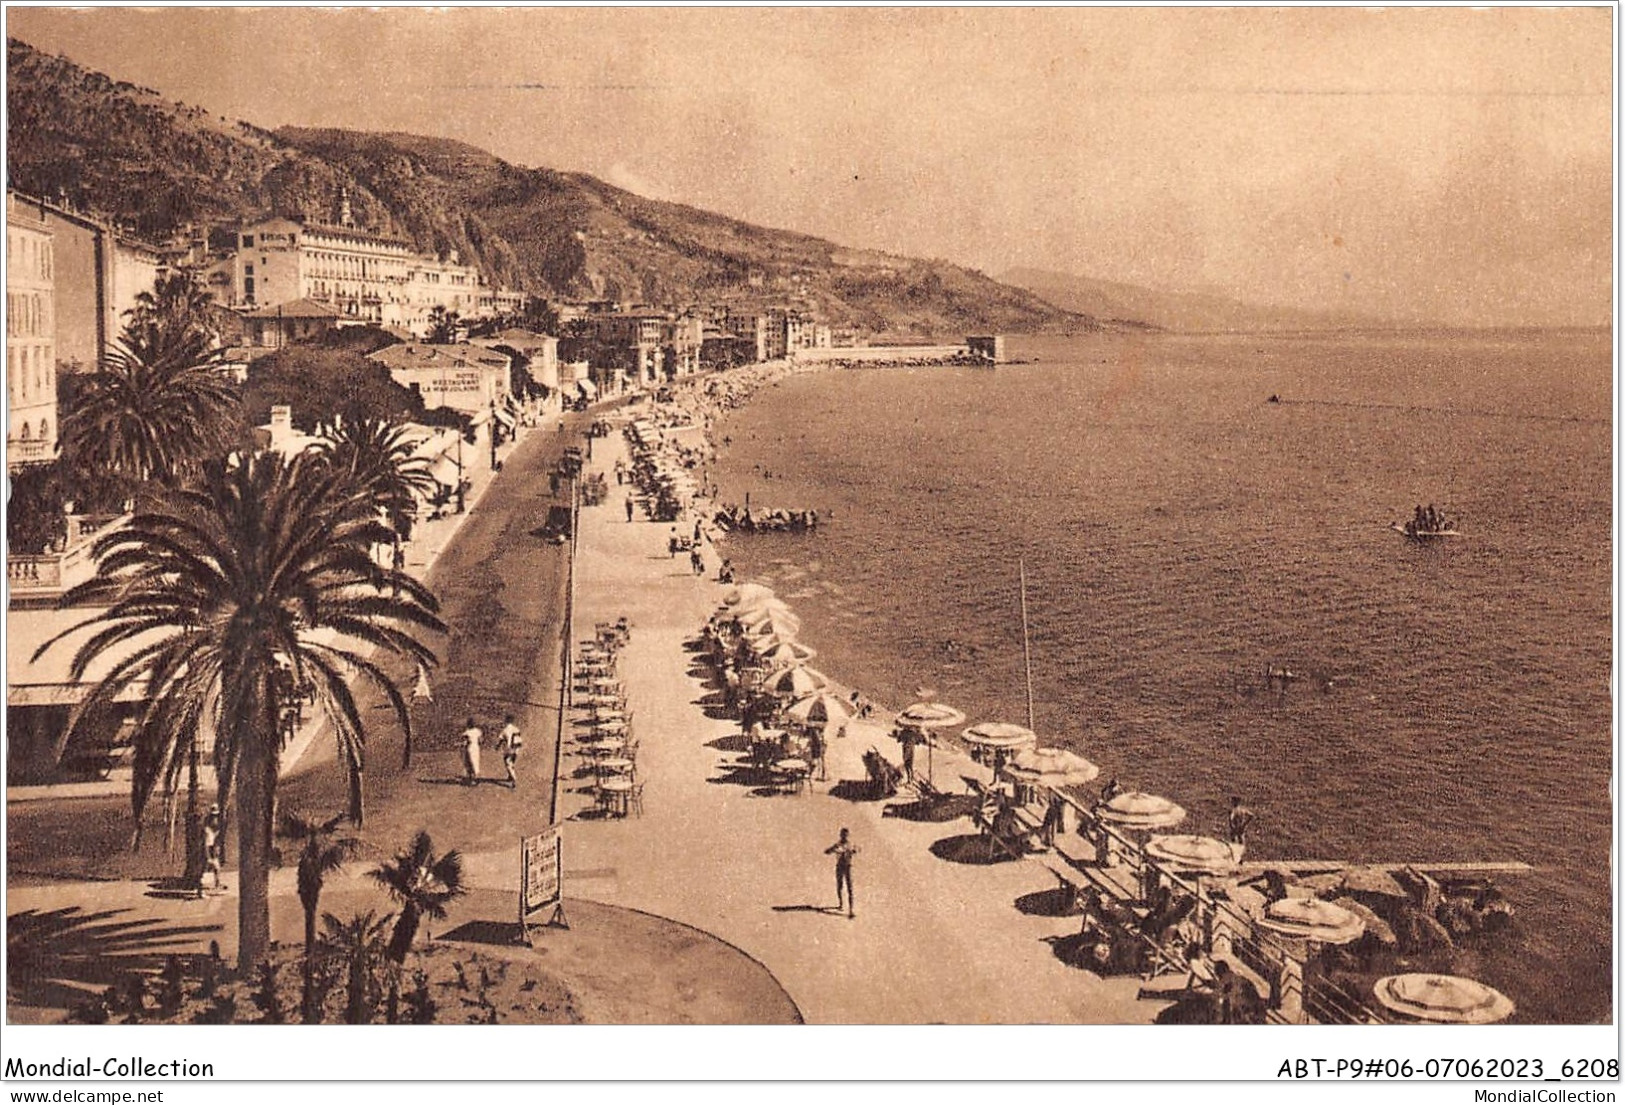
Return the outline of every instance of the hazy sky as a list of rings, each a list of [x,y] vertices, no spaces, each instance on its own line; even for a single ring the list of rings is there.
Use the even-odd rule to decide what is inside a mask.
[[[803,9],[79,10],[7,8],[9,33],[43,49],[212,111],[269,127],[293,124],[400,130],[464,139],[520,164],[586,171],[638,192],[857,245],[950,259],[994,273],[1028,265],[1171,289],[1215,290],[1253,301],[1471,324],[1592,324],[1610,319],[1612,266],[1612,12],[1608,9]]]

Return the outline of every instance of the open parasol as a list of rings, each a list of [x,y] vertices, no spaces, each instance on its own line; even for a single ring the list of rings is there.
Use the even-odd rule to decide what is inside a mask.
[[[817,655],[816,650],[791,640],[775,637],[762,639],[765,646],[752,645],[757,649],[758,659],[775,668],[802,664]]]
[[[1022,748],[1014,754],[1004,767],[1006,775],[1025,783],[1056,789],[1088,783],[1099,775],[1100,769],[1095,764],[1068,750],[1052,748]]]
[[[1147,855],[1167,863],[1178,871],[1221,876],[1231,873],[1239,863],[1236,846],[1210,837],[1194,835],[1153,835],[1143,849]]]
[[[1271,903],[1266,909],[1264,917],[1258,922],[1260,926],[1284,935],[1325,944],[1346,944],[1358,939],[1365,930],[1365,921],[1352,911],[1318,898],[1286,898]]]
[[[950,706],[934,702],[916,702],[899,713],[898,722],[917,729],[927,729],[949,727],[963,723],[965,719],[964,713]]]
[[[781,672],[768,682],[767,689],[776,694],[793,696],[799,698],[824,689],[829,686],[830,680],[820,672],[802,665],[798,665]]]
[[[806,723],[844,723],[852,718],[853,712],[850,704],[847,700],[829,693],[820,691],[805,696],[794,701],[786,711],[789,716]]]
[[[982,722],[964,729],[961,736],[967,743],[984,748],[1009,750],[1037,745],[1037,736],[1031,729],[1011,723],[1001,722]]]
[[[1145,830],[1172,828],[1184,821],[1186,814],[1184,809],[1166,798],[1137,791],[1129,791],[1117,795],[1098,808],[1098,817],[1126,829]]]
[[[770,616],[752,624],[743,624],[742,627],[747,635],[756,636],[767,636],[771,635],[786,638],[794,637],[800,631],[800,621],[793,614],[780,614]]]
[[[789,621],[797,621],[796,617],[788,604],[776,599],[768,599],[758,603],[744,604],[734,610],[735,616],[742,625],[753,626],[769,620],[782,619]]]
[[[1473,979],[1457,976],[1415,973],[1380,978],[1373,987],[1373,996],[1383,1006],[1411,1020],[1435,1023],[1466,1024],[1488,1024],[1506,1020],[1515,1010],[1514,1002],[1498,991]]]
[[[1391,925],[1371,908],[1353,898],[1344,896],[1331,899],[1332,904],[1347,910],[1360,918],[1364,922],[1366,935],[1373,937],[1379,943],[1390,948],[1398,946],[1398,938]]]
[[[724,595],[723,602],[726,606],[735,607],[753,601],[759,601],[776,597],[772,589],[760,584],[750,583],[744,583],[735,587]]]
[[[961,724],[965,721],[965,714],[953,707],[933,701],[920,701],[911,705],[899,713],[896,721],[901,728],[921,731],[949,727]],[[928,766],[928,780],[934,781],[934,742],[927,740]],[[897,732],[898,739],[903,739],[902,732]]]

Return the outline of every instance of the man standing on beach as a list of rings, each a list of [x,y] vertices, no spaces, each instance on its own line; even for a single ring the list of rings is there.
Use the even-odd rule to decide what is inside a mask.
[[[837,888],[837,912],[845,905],[849,919],[855,917],[855,901],[852,876],[853,858],[860,850],[850,842],[848,829],[843,827],[836,843],[826,849],[825,855],[836,855],[835,873]]]

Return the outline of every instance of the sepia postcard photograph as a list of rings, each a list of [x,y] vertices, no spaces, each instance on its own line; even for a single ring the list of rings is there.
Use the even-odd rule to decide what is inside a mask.
[[[964,1077],[976,1054],[945,1026],[1032,1026],[1031,1074],[1005,1036],[980,1077],[1615,1081],[1614,7],[6,7],[5,1005],[7,1084],[401,1077],[401,1026],[781,1026],[777,1078],[857,1077],[816,1061],[836,1025],[940,1050],[884,1078]],[[1288,1026],[1410,1026],[1337,1069]],[[425,1052],[420,1078],[538,1078],[509,1034],[489,1066]],[[297,1070],[265,1034],[199,1031],[224,1025],[375,1026],[324,1035]],[[1546,1036],[1440,1034],[1444,1026],[1563,1026]],[[601,1077],[655,1077],[691,1060],[622,1069],[611,1045]]]

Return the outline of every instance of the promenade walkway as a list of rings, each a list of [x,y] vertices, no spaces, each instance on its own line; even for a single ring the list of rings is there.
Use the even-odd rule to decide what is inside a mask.
[[[598,621],[626,615],[634,628],[621,658],[646,787],[644,816],[615,821],[580,820],[566,828],[567,893],[654,912],[710,931],[762,961],[787,989],[809,1023],[1146,1023],[1164,1006],[1137,998],[1139,978],[1102,979],[1060,961],[1045,939],[1076,932],[1077,919],[1024,914],[1016,899],[1055,888],[1055,879],[1037,863],[962,864],[937,857],[931,845],[972,831],[968,819],[934,823],[883,816],[883,802],[853,802],[829,793],[843,780],[863,779],[860,740],[830,741],[827,782],[814,782],[807,794],[760,796],[726,776],[739,723],[705,715],[702,673],[684,646],[717,606],[725,587],[693,576],[686,557],[669,558],[665,545],[670,526],[640,519],[628,525],[619,509],[582,511],[576,589],[578,640]],[[832,859],[822,854],[845,826],[861,850],[855,862],[857,918],[836,914]],[[938,781],[981,770],[939,750]],[[600,442],[592,468],[608,469],[623,452],[621,441]],[[560,816],[579,814],[591,805],[587,795],[568,793]]]
[[[853,802],[829,793],[842,780],[862,779],[862,741],[831,741],[828,780],[799,795],[760,796],[729,777],[738,723],[706,715],[701,672],[684,646],[714,608],[724,588],[692,575],[686,559],[666,555],[668,525],[626,520],[614,495],[608,504],[581,512],[576,637],[590,633],[593,621],[627,615],[635,627],[623,661],[646,787],[643,817],[596,820],[564,757],[565,897],[636,909],[694,927],[730,943],[766,967],[810,1023],[1144,1023],[1162,1009],[1161,1003],[1135,1000],[1139,978],[1102,979],[1061,962],[1046,939],[1076,932],[1077,919],[1023,913],[1016,899],[1054,889],[1054,878],[1037,863],[962,864],[937,857],[933,844],[973,832],[967,820],[933,823],[886,817],[879,802]],[[529,539],[548,497],[545,473],[568,436],[544,430],[519,444],[499,478],[436,563],[433,578],[454,632],[411,770],[399,770],[399,737],[387,727],[371,750],[363,856],[329,886],[335,906],[368,890],[360,873],[422,825],[440,845],[464,851],[469,882],[481,893],[451,919],[510,920],[502,900],[517,904],[518,838],[545,825],[552,756],[563,550]],[[109,881],[79,882],[66,866],[41,885],[9,885],[8,912],[67,908],[202,927],[195,940],[217,938],[230,956],[235,926],[235,892],[198,902],[151,896],[152,858],[123,856]],[[515,707],[528,738],[518,789],[459,786],[454,722],[474,711],[489,728],[504,703]],[[80,845],[93,803],[112,850],[128,829],[112,799],[73,804],[71,825],[31,803],[9,809],[13,843]],[[317,740],[280,790],[285,809],[342,809],[343,775],[331,766],[330,741]],[[832,859],[823,853],[845,825],[857,843],[857,918],[836,914]],[[672,1018],[722,1016],[720,979],[679,999]],[[273,911],[279,933],[298,921],[291,869],[272,875]],[[618,437],[598,440],[590,469],[607,471],[624,452]],[[938,780],[973,770],[963,759],[938,754]],[[549,930],[539,936],[544,949],[576,942],[583,934]],[[585,907],[573,919],[580,928],[610,915]],[[491,755],[485,777],[501,774]]]

